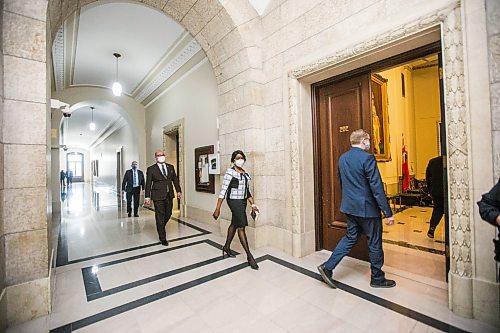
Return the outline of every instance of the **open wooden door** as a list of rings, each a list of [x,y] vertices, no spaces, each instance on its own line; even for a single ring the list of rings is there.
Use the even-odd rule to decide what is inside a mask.
[[[315,175],[315,205],[318,240],[318,247],[329,250],[333,250],[339,241],[346,233],[346,216],[340,212],[341,196],[341,191],[338,173],[338,161],[341,154],[350,149],[350,135],[355,129],[363,128],[370,133],[371,125],[370,72],[315,87],[314,86],[315,106],[313,113]],[[362,236],[349,255],[363,260],[368,260],[368,251],[366,237]]]

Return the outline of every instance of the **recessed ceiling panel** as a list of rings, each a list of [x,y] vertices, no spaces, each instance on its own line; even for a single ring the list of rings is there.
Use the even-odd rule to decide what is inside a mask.
[[[75,60],[74,77],[73,85],[92,85],[110,87],[115,80],[116,60],[112,53],[117,52],[122,55],[118,63],[118,80],[122,84],[124,92],[130,94],[166,53],[185,30],[183,27],[163,13],[145,6],[128,3],[110,3],[101,5],[83,8],[80,16]]]

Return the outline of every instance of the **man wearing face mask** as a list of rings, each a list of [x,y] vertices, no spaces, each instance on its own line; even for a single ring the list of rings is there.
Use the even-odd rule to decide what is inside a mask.
[[[336,288],[332,276],[332,272],[344,256],[348,254],[362,233],[367,236],[371,269],[371,279],[370,286],[376,288],[390,288],[395,286],[396,282],[385,278],[385,274],[382,270],[384,259],[382,247],[382,227],[381,210],[387,219],[386,225],[394,225],[394,218],[385,193],[379,171],[374,156],[368,152],[370,148],[370,135],[361,128],[350,134],[351,149],[343,154],[339,159],[338,168],[342,193],[342,197],[340,211],[347,215],[347,233],[339,242],[329,259],[317,268],[323,279],[331,288]]]
[[[156,226],[160,241],[162,245],[167,246],[168,244],[165,227],[172,214],[174,194],[173,185],[177,193],[177,198],[181,199],[182,194],[180,189],[179,180],[172,165],[165,162],[165,153],[161,150],[156,150],[155,155],[156,163],[147,168],[146,184],[145,191],[145,205],[149,206],[152,199],[154,203]]]
[[[145,184],[143,172],[140,170],[138,170],[138,161],[132,161],[131,165],[131,169],[126,171],[122,183],[122,191],[126,192],[127,207],[127,211],[128,217],[131,217],[132,207],[131,208],[132,201],[132,197],[134,204],[134,217],[138,217],[139,199],[141,190],[143,190]]]

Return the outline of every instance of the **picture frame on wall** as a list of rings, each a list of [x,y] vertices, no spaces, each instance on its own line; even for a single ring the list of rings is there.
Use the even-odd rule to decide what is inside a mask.
[[[220,155],[218,154],[210,154],[209,157],[209,174],[220,174]]]
[[[200,147],[195,149],[195,188],[197,192],[215,193],[215,178],[214,174],[210,174],[210,160],[209,156],[214,153],[214,146],[213,145],[209,146]]]
[[[387,87],[387,80],[378,74],[371,74],[371,104],[372,126],[371,143],[372,141],[372,151],[377,161],[382,162],[386,162],[391,161],[389,122],[388,106]]]

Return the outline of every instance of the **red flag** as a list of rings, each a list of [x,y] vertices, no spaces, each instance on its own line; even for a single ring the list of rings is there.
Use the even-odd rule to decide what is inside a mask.
[[[404,138],[403,136],[402,147],[402,179],[402,191],[405,192],[409,190],[410,184],[410,176],[408,164],[408,153],[406,149],[406,145],[404,143]]]

